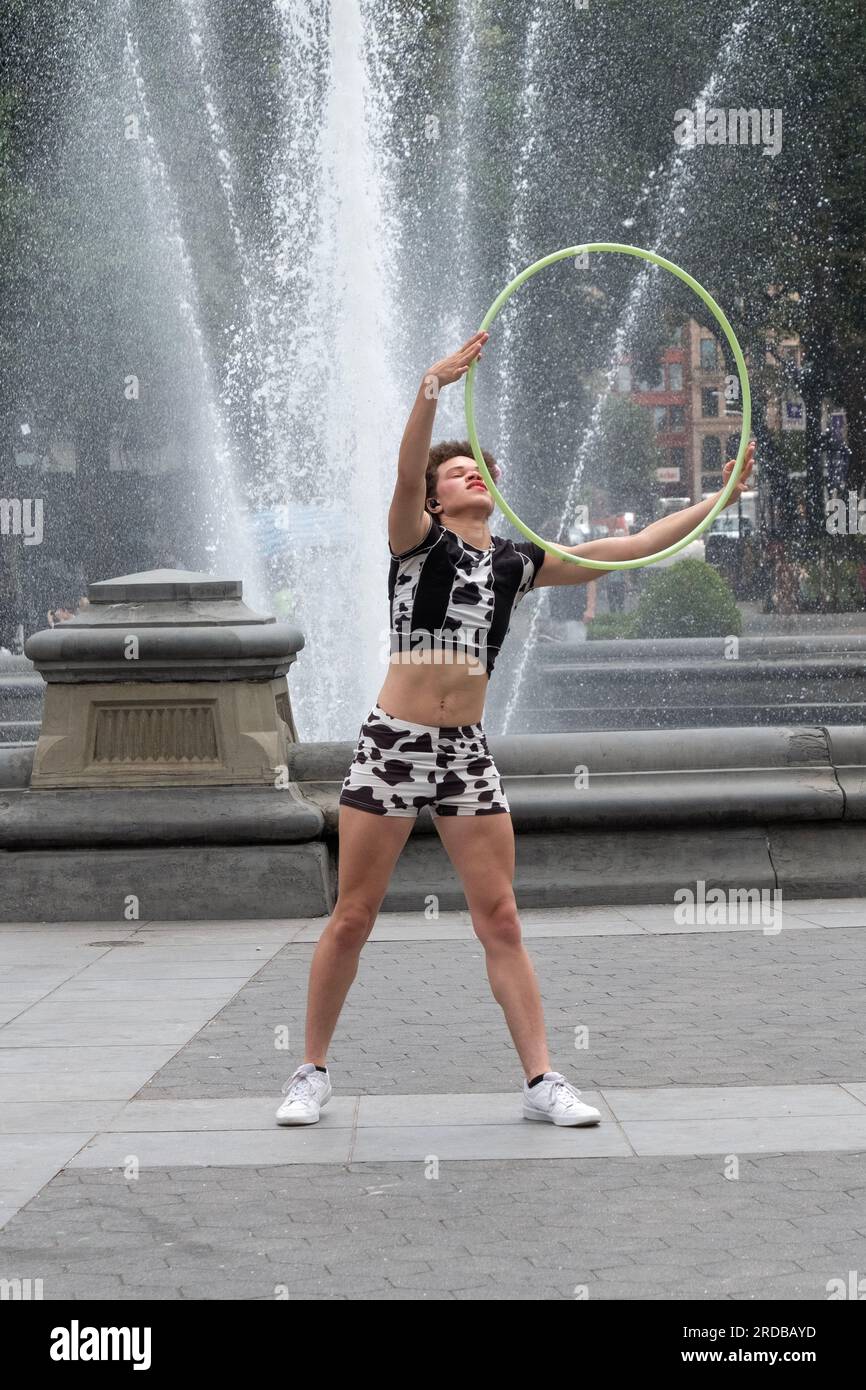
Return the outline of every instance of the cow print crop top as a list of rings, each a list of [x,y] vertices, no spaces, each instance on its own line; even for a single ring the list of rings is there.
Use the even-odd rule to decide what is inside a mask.
[[[534,584],[546,552],[537,544],[528,540],[516,542],[495,535],[488,550],[475,548],[428,513],[431,524],[425,537],[409,550],[391,557],[388,591],[391,611],[390,652],[409,653],[427,647],[466,652],[483,664],[489,677],[507,633],[514,609]]]

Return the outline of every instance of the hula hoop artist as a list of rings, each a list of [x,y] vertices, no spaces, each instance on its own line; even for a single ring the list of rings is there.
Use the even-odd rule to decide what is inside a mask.
[[[523,1066],[523,1117],[565,1125],[596,1125],[601,1116],[550,1062],[539,985],[523,939],[513,889],[515,842],[509,806],[481,722],[489,678],[515,608],[531,588],[584,584],[611,572],[562,559],[529,540],[515,542],[490,533],[489,523],[495,504],[466,439],[430,445],[439,389],[463,378],[490,336],[482,329],[424,374],[403,435],[388,520],[391,653],[386,679],[364,723],[340,796],[338,899],[313,955],[309,977],[304,1060],[285,1084],[277,1122],[286,1125],[315,1123],[333,1091],[325,1055],[398,858],[422,806],[429,805],[439,836],[460,879],[475,933],[485,950],[487,975]],[[601,539],[562,549],[598,561],[653,555],[688,535],[713,507],[720,494],[660,519],[633,536]],[[751,471],[755,447],[751,443],[727,505],[735,502]],[[492,455],[482,453],[495,481],[499,471]],[[723,474],[726,483],[736,463],[728,461]]]

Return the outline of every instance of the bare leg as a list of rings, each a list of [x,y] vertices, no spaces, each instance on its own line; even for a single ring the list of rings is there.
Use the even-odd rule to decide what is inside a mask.
[[[339,829],[338,896],[335,907],[318,943],[312,959],[308,987],[304,1061],[325,1065],[325,1057],[347,994],[357,972],[360,952],[374,924],[395,865],[414,825],[414,818],[379,815],[340,805]]]
[[[475,932],[485,949],[487,972],[493,994],[505,1014],[507,1024],[528,1080],[551,1069],[545,1029],[542,1001],[533,965],[524,945],[513,890],[515,853],[511,814],[502,813],[493,815],[434,817],[437,830],[462,883]]]

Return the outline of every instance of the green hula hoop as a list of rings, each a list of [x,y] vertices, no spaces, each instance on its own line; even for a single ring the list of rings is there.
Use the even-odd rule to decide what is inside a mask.
[[[751,425],[751,394],[745,361],[739,344],[727,317],[713,298],[696,280],[675,264],[654,252],[619,243],[593,243],[562,249],[539,260],[525,269],[504,288],[488,310],[480,326],[483,331],[492,323],[508,299],[528,278],[555,262],[591,252],[616,252],[630,255],[663,267],[687,284],[704,302],[720,325],[730,345],[736,362],[743,404],[740,441],[735,466],[728,481],[708,515],[684,538],[651,556],[635,559],[598,561],[576,556],[536,534],[515,514],[499,491],[482,456],[474,418],[474,380],[477,358],[471,363],[465,380],[465,409],[469,438],[477,465],[499,507],[522,534],[548,552],[583,566],[603,570],[640,568],[677,553],[701,535],[725,506],[737,482],[746,452]]]

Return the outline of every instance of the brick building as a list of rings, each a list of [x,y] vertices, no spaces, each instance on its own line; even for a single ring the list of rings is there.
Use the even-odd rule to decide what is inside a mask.
[[[737,454],[741,417],[737,380],[728,378],[717,339],[691,318],[674,331],[653,380],[635,380],[629,356],[619,364],[614,390],[629,397],[634,403],[652,411],[657,441],[666,461],[659,471],[659,497],[698,501],[703,494],[721,487],[723,462]]]

